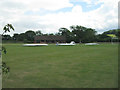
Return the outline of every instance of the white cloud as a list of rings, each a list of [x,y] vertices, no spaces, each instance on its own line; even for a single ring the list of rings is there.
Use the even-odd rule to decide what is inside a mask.
[[[45,18],[52,23],[61,27],[63,26],[64,27],[69,27],[71,25],[82,25],[88,27],[94,28],[94,29],[98,30],[99,33],[103,32],[103,30],[114,29],[112,28],[117,28],[117,22],[118,24],[117,20],[118,16],[117,11],[117,2],[113,2],[109,3],[110,2],[106,2],[102,5],[101,6],[101,7],[95,10],[87,12],[83,12],[82,9],[82,7],[81,6],[77,6],[73,7],[72,12],[62,13],[60,13],[49,15],[44,16],[44,18]],[[47,25],[47,22],[46,23]]]
[[[2,2],[1,2],[3,6],[8,7],[6,8],[11,8],[20,9],[25,8],[22,10],[27,9],[35,11],[40,10],[38,9],[43,8],[49,10],[56,10],[66,7],[72,7],[73,6],[70,2],[69,4],[69,0],[2,0]]]
[[[31,29],[36,31],[37,30],[42,30],[43,33],[57,32],[60,27],[64,27],[69,28],[69,26],[74,25],[80,25],[93,28],[97,30],[100,33],[106,30],[114,28],[117,28],[117,20],[118,16],[117,11],[118,0],[94,0],[82,0],[90,4],[96,4],[103,3],[100,7],[94,10],[87,12],[83,12],[83,7],[79,5],[73,6],[74,5],[70,3],[69,0],[1,0],[0,5],[0,28],[2,29],[3,26],[8,23],[12,23],[15,28],[15,32],[20,33]],[[34,15],[25,14],[25,12],[29,11],[30,10],[37,12],[40,11],[41,8],[44,9],[52,11],[58,10],[66,7],[72,7],[72,10],[68,12],[63,12],[49,13],[43,16],[43,15],[34,14]],[[15,33],[14,32],[10,32],[13,33]],[[1,30],[0,32],[1,34]]]

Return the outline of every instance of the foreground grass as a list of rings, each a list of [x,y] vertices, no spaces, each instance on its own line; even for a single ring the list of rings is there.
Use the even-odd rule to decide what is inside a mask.
[[[117,48],[118,50],[117,44],[101,44],[97,46],[86,46],[82,44],[83,45],[69,46],[54,46],[54,45],[39,47],[23,47],[19,44],[5,44],[5,46],[8,50],[7,55],[3,55],[3,60],[7,62],[8,66],[10,66],[11,70],[11,71],[8,78],[6,80],[3,76],[3,87],[6,88],[57,88],[113,88],[118,87],[117,82],[118,84],[118,55]]]

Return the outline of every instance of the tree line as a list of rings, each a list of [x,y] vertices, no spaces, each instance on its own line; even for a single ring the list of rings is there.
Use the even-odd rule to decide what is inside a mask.
[[[34,41],[34,37],[37,36],[52,36],[50,35],[65,36],[66,38],[66,42],[76,41],[74,42],[78,43],[82,43],[93,42],[109,42],[111,41],[111,37],[108,36],[108,34],[113,34],[117,37],[116,38],[112,40],[115,42],[119,42],[118,36],[119,38],[120,29],[115,29],[106,31],[101,34],[97,34],[97,30],[96,32],[95,29],[89,28],[83,26],[75,25],[77,26],[72,25],[74,26],[70,26],[70,29],[64,28],[65,27],[60,28],[58,32],[56,33],[44,34],[40,31],[42,30],[35,31],[31,30],[29,30],[24,33],[19,33],[21,34],[15,33],[12,37],[9,35],[3,35],[3,42],[9,41],[12,42],[20,42],[29,43],[33,43]]]

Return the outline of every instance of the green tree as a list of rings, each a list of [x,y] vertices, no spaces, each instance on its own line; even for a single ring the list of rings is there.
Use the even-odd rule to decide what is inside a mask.
[[[62,35],[58,32],[54,34],[57,36],[61,36]]]
[[[24,38],[26,39],[30,42],[33,42],[34,41],[34,37],[36,34],[34,31],[30,30],[28,31],[26,31],[25,34],[26,37]]]
[[[18,41],[19,39],[19,34],[17,33],[15,33],[12,38],[14,39],[12,40]]]
[[[43,35],[41,31],[39,30],[34,33],[38,36],[39,36]]]
[[[54,34],[53,33],[49,33],[49,36],[53,36]]]
[[[3,33],[10,32],[10,30],[14,30],[13,26],[11,25],[13,24],[8,24],[4,26],[2,36],[5,34]],[[2,72],[4,73],[8,73],[10,71],[10,67],[7,66],[6,62],[3,62],[2,60]],[[1,56],[1,52],[2,54],[1,50],[2,52],[3,51],[5,55],[7,52],[6,48],[3,46],[1,46],[0,49],[0,58]]]
[[[85,34],[84,35],[83,42],[92,42],[96,41],[96,31],[94,29],[88,28],[87,29],[86,28],[84,32]]]
[[[74,33],[74,38],[75,42],[79,42],[77,43],[82,42],[83,36],[84,38],[84,34],[83,30],[87,29],[86,28],[82,26],[77,26],[79,25],[75,26],[70,26],[70,30],[71,28],[73,35]]]
[[[26,40],[26,34],[24,33],[20,33],[18,39],[20,41],[24,41],[25,38]]]
[[[70,26],[70,30],[71,28],[73,35],[74,33],[74,40],[77,42],[91,42],[95,41],[96,36],[95,38],[96,35],[96,31],[94,29],[88,28],[81,26],[75,25],[77,26]]]
[[[104,32],[101,34],[97,35],[97,41],[102,42],[111,42],[111,37],[108,36],[108,34],[113,34],[117,36],[118,37],[115,39],[113,39],[113,42],[118,42],[118,39],[117,38],[119,38],[119,32],[120,30],[118,29],[112,29],[114,30],[109,30]]]
[[[11,36],[9,35],[2,35],[2,40],[11,40]]]
[[[11,31],[9,30],[14,30],[13,26],[11,25],[13,24],[8,24],[4,26],[3,31],[4,31],[2,35],[4,35],[4,33],[9,32]]]
[[[71,42],[73,40],[73,36],[72,32],[71,32],[66,28],[62,27],[64,28],[60,28],[59,31],[59,35],[65,36],[66,38],[66,42]]]

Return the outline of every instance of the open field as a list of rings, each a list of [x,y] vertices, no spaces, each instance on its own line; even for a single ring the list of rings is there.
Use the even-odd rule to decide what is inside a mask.
[[[8,78],[6,80],[3,76],[3,88],[114,88],[118,87],[118,45],[116,44],[101,44],[97,46],[86,46],[82,44],[81,45],[71,46],[58,46],[52,45],[48,46],[36,47],[24,47],[20,45],[22,44],[7,44],[3,45],[7,48],[7,55],[3,55],[3,61],[6,61],[11,70]]]

